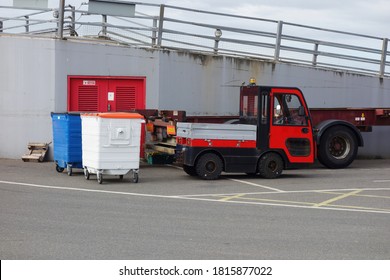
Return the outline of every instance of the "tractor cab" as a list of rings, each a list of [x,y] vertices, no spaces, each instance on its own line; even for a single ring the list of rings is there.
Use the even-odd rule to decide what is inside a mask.
[[[312,126],[310,118],[310,114],[303,95],[299,89],[295,88],[257,86],[253,80],[246,86],[242,86],[240,90],[240,123],[245,124],[252,124],[257,126],[257,131],[256,146],[261,152],[272,151],[276,151],[282,155],[285,161],[292,164],[297,163],[313,163],[315,156],[315,146]]]

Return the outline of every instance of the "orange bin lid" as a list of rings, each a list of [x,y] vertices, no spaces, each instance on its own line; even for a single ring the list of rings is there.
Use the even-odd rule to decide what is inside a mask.
[[[87,116],[105,118],[124,119],[144,119],[144,116],[141,115],[137,113],[116,112],[115,112],[109,112],[105,113],[85,113],[80,115],[83,116]]]

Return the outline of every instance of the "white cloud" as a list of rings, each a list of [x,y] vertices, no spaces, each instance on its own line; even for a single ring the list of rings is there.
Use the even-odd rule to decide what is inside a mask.
[[[195,9],[225,13],[284,21],[330,29],[334,29],[365,34],[374,36],[390,38],[389,18],[390,12],[390,4],[389,0],[329,0],[325,1],[305,0],[210,0],[145,0],[144,3],[163,4],[178,6]],[[88,2],[88,0],[66,0],[66,4],[72,4],[78,8],[82,2]],[[57,7],[60,0],[49,0],[49,7]],[[13,0],[0,0],[3,5],[12,5]],[[130,0],[120,0],[130,2]]]
[[[189,8],[226,13],[284,21],[330,29],[334,29],[371,35],[381,37],[390,37],[390,28],[388,28],[388,21],[390,13],[390,5],[388,0],[373,0],[369,1],[363,0],[332,0],[324,1],[302,0],[244,0],[240,1],[232,0],[199,0],[195,1],[187,0],[151,0],[143,2],[173,5]]]

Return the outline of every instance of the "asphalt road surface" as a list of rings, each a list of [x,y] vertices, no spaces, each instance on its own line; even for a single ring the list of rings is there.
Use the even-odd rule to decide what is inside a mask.
[[[206,181],[188,176],[179,167],[141,165],[139,184],[132,183],[130,173],[123,180],[113,177],[106,177],[100,186],[92,174],[89,181],[84,178],[82,171],[75,169],[72,176],[56,173],[54,163],[25,163],[20,160],[0,159],[0,259],[147,259],[281,259],[390,259],[390,160],[357,160],[350,167],[342,170],[329,170],[318,166],[312,169],[285,171],[281,179],[269,180],[239,174],[227,175],[216,181]]]

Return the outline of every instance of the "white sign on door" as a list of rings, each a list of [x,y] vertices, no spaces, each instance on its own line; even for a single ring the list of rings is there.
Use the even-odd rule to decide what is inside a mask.
[[[114,101],[114,92],[108,92],[108,101]]]
[[[96,85],[96,81],[94,80],[83,80],[83,85],[88,86],[95,86]]]

